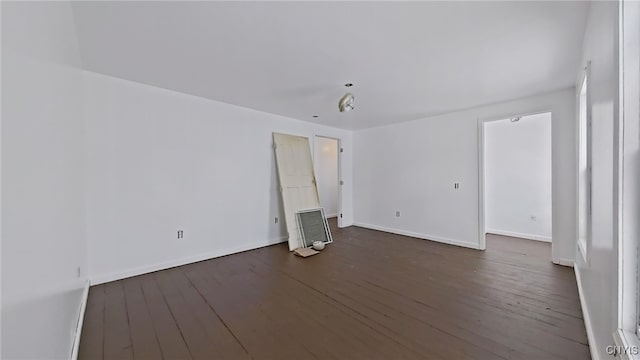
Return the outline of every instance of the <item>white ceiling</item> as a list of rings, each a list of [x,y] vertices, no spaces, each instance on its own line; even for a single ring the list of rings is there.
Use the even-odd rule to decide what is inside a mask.
[[[290,117],[348,129],[357,129],[420,118],[435,114],[537,94],[574,85],[588,8],[586,2],[347,2],[75,2],[74,9],[84,67],[96,72]],[[348,82],[353,82],[356,110],[340,114],[336,105]]]

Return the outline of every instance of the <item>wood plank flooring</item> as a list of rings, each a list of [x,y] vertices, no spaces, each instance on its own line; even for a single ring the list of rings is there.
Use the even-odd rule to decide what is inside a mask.
[[[489,234],[486,251],[479,251],[355,227],[338,229],[334,220],[331,224],[334,242],[318,255],[303,260],[289,253],[286,243],[91,287],[80,345],[80,359],[457,359],[590,359],[573,269],[550,263],[550,244]]]

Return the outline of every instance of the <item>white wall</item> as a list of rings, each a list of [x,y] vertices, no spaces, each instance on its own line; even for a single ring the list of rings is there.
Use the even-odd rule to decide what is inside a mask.
[[[583,307],[588,334],[590,331],[591,350],[595,358],[609,358],[605,352],[606,346],[613,344],[612,333],[617,326],[617,245],[614,239],[613,205],[614,145],[614,124],[617,119],[618,56],[617,52],[618,2],[592,2],[584,40],[583,64],[591,60],[591,75],[589,79],[589,88],[591,98],[592,128],[592,210],[592,244],[589,254],[590,260],[587,264],[580,253],[576,253],[576,266],[584,302]],[[576,72],[582,75],[582,67]]]
[[[552,231],[552,180],[551,165],[552,161],[551,146],[551,113],[544,113],[521,117],[516,123],[508,119],[486,122],[484,131],[485,141],[485,216],[486,232],[538,240],[551,241]]]
[[[571,264],[575,255],[576,214],[574,193],[576,164],[575,113],[574,88],[551,93],[399,124],[354,132],[354,211],[356,224],[472,247],[479,247],[478,120],[507,118],[513,115],[548,111],[552,112],[552,174],[553,202],[552,206],[553,236],[553,260]],[[454,191],[453,182],[461,182],[460,189]],[[402,212],[400,217],[395,216],[396,211]]]
[[[325,208],[325,213],[328,217],[337,216],[338,208],[338,142],[337,140],[324,137],[316,137],[314,143],[315,152],[314,153],[314,164],[321,207]]]
[[[68,3],[18,3],[2,2],[2,261],[2,359],[63,359],[69,357],[86,275],[87,259],[84,219],[83,139],[84,125],[82,114],[82,77],[71,8]],[[76,274],[79,266],[82,274]]]
[[[325,127],[94,73],[85,72],[86,97],[87,137],[88,227],[91,277],[93,282],[102,282],[157,269],[281,242],[286,232],[284,225],[272,145],[272,131],[307,136],[312,140],[316,134],[342,139],[345,150],[342,166],[345,177],[343,196],[344,226],[351,225],[351,132]],[[176,240],[177,229],[184,230],[184,239]],[[273,223],[276,216],[281,220],[279,224]]]

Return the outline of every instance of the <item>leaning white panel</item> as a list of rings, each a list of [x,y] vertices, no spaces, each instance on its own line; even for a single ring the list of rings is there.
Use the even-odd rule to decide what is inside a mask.
[[[308,138],[299,136],[277,133],[273,133],[273,137],[276,160],[276,164],[285,216],[285,224],[287,228],[289,247],[290,251],[300,247],[301,241],[296,220],[296,212],[301,210],[316,209],[320,207],[310,148]]]

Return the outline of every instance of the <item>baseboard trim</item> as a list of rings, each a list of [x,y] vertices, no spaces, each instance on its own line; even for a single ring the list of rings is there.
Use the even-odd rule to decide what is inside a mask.
[[[76,324],[75,334],[73,343],[72,347],[71,360],[77,360],[83,325],[85,314],[88,298],[90,284],[90,280],[86,280],[84,285],[78,317]]]
[[[224,256],[268,246],[278,244],[287,241],[287,236],[277,238],[264,241],[251,243],[231,248],[224,249],[182,258],[167,261],[160,263],[134,268],[119,272],[97,275],[91,277],[91,285],[96,285],[123,279],[144,274],[167,269],[179,266]]]
[[[498,235],[514,237],[532,240],[547,242],[552,242],[552,238],[548,237],[530,234],[525,233],[521,233],[509,231],[492,229],[486,229],[486,233],[494,234]]]
[[[436,236],[391,228],[358,222],[354,222],[353,225],[359,227],[380,231],[401,235],[442,243],[468,248],[476,249],[476,250],[480,249],[478,244]]]
[[[561,258],[557,258],[559,259],[554,259],[551,261],[555,264],[570,267],[574,267],[575,263],[575,261],[571,259]]]
[[[580,301],[583,317],[584,322],[588,341],[592,360],[600,360],[600,357],[598,351],[594,351],[594,347],[596,346],[594,332],[585,300],[581,279],[580,270],[578,266],[574,266],[574,270],[576,278]]]

